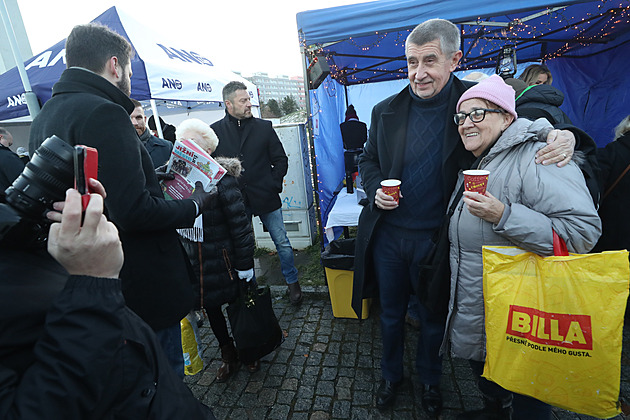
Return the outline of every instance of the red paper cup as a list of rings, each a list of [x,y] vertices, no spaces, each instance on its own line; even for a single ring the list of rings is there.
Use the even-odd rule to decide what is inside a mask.
[[[487,185],[488,179],[490,172],[486,170],[467,170],[463,172],[464,176],[465,191],[477,192],[481,194],[485,194]]]
[[[381,184],[382,191],[386,194],[393,197],[397,203],[399,203],[400,193],[400,189],[401,181],[396,179],[388,179],[382,181]]]

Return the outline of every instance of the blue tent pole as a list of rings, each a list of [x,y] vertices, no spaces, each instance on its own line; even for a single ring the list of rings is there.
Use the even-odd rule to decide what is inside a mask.
[[[1,0],[0,3],[0,13],[13,54],[22,83],[24,87],[27,106],[30,114],[33,119],[36,117],[40,110],[39,102],[36,95],[32,90],[17,43],[17,42],[11,21],[9,17],[8,10],[6,6],[5,0]]]

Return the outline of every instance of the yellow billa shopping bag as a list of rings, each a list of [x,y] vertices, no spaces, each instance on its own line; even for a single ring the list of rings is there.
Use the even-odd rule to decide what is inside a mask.
[[[182,346],[184,362],[184,369],[185,375],[195,375],[203,369],[203,361],[199,354],[197,341],[194,329],[188,316],[180,320]]]
[[[575,412],[602,418],[613,417],[619,413],[620,362],[622,346],[622,332],[630,275],[628,251],[613,251],[596,254],[574,254],[567,256],[542,257],[515,247],[489,247],[483,246],[483,282],[487,344],[487,352],[483,376],[508,390],[533,397],[552,405]]]

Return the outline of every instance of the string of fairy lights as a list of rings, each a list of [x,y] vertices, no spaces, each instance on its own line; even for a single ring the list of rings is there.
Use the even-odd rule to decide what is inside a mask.
[[[507,20],[505,16],[499,16],[493,21],[488,17],[478,17],[476,24],[462,24],[455,22],[461,29],[463,58],[459,70],[493,67],[499,52],[507,43],[514,44],[517,54],[535,48],[539,55],[528,60],[548,61],[558,57],[578,54],[583,47],[599,44],[605,45],[618,31],[630,27],[630,0],[599,0],[592,2],[551,9],[531,19],[524,16]],[[413,28],[388,32],[376,31],[372,34],[359,37],[351,37],[333,45],[343,44],[352,48],[357,53],[344,55],[337,53],[325,46],[308,45],[303,33],[300,39],[303,50],[319,57],[325,57],[329,65],[331,78],[343,85],[370,83],[381,80],[403,79],[407,77],[407,69],[404,54],[404,45],[407,37]],[[356,59],[356,55],[378,59],[382,61],[366,69],[359,65]],[[327,78],[321,85],[328,96],[336,96],[336,85]],[[577,16],[589,3],[595,6],[583,15]],[[317,111],[311,110],[311,119],[314,114],[321,113],[322,109],[319,105]],[[324,192],[319,184],[318,191]],[[485,26],[484,22],[493,22]],[[505,26],[496,26],[497,22]],[[388,51],[383,51],[386,44]],[[322,183],[318,176],[318,184]],[[317,167],[319,162],[316,155]]]
[[[492,55],[486,61],[477,65],[487,67],[504,44],[510,40],[522,48],[530,48],[534,44],[546,43],[551,44],[559,43],[562,45],[535,59],[549,60],[580,48],[606,39],[618,25],[629,22],[628,15],[630,4],[628,0],[599,0],[596,8],[583,16],[571,16],[570,13],[579,9],[580,4],[575,7],[570,6],[544,14],[536,20],[527,21],[521,17],[505,23],[505,27],[489,30],[483,25],[484,19],[478,17],[479,25],[461,25],[464,51],[475,48],[474,53],[479,56]],[[356,74],[362,70],[355,59],[343,65],[338,64],[336,57],[343,58],[347,56],[327,50],[326,47],[306,46],[306,40],[302,40],[303,46],[314,55],[326,57],[331,70],[331,76],[342,84],[359,84],[372,82],[381,75],[386,74],[388,80],[406,76],[406,66],[404,62],[404,42],[411,29],[388,33],[384,33],[377,31],[373,34],[357,38],[351,37],[342,42],[366,57],[382,57],[384,62],[403,61],[399,67],[393,69],[389,67],[375,67],[365,72],[368,76]],[[601,18],[605,19],[596,33],[587,33],[593,28],[586,24]],[[461,64],[463,70],[467,68],[468,59],[473,61],[474,57],[465,57]],[[388,52],[381,52],[383,41],[387,41]],[[554,28],[562,28],[559,33],[554,32]],[[391,53],[392,45],[395,52]],[[551,31],[555,36],[550,36]]]

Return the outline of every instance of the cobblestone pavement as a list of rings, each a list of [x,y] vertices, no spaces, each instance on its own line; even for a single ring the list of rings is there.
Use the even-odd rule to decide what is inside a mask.
[[[374,407],[374,397],[380,378],[381,341],[377,307],[373,305],[369,318],[364,320],[334,318],[326,288],[307,290],[302,305],[298,307],[291,306],[283,292],[287,287],[275,286],[272,290],[275,311],[281,326],[289,334],[280,348],[262,360],[260,371],[250,375],[243,367],[225,383],[216,383],[213,379],[221,361],[218,345],[206,321],[200,332],[205,370],[198,374],[185,379],[196,397],[211,407],[217,419],[306,419],[313,420],[336,419],[428,419],[420,404],[419,386],[415,379],[413,358],[418,331],[406,326],[405,381],[398,394],[394,407],[381,412]],[[454,419],[461,411],[481,407],[481,401],[466,361],[445,359],[441,384],[444,400],[444,409],[441,419]],[[625,351],[622,360],[622,395],[629,395],[630,376],[628,370],[629,360]],[[592,418],[554,408],[554,418],[564,420],[584,420]],[[627,331],[624,335],[624,343],[630,343]],[[621,415],[614,419],[626,418]]]

